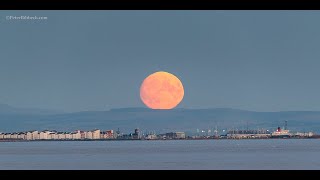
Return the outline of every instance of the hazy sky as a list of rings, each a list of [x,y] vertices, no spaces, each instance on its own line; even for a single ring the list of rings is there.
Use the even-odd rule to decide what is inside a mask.
[[[178,76],[184,85],[186,95],[178,108],[206,108],[225,107],[259,111],[304,110],[320,110],[320,11],[314,11],[0,11],[0,103],[21,107],[31,107],[72,111],[97,110],[126,107],[144,107],[139,95],[139,89],[144,77],[158,70],[167,71]],[[37,21],[27,20],[6,20],[7,15],[47,16],[48,20]]]

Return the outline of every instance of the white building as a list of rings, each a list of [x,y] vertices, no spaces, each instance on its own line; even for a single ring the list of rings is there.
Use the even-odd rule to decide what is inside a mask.
[[[65,136],[66,139],[72,139],[72,134],[70,133],[66,133]]]
[[[59,132],[58,135],[58,139],[66,139],[66,137],[65,133],[61,132]]]
[[[52,134],[52,139],[56,140],[60,138],[59,137],[57,133],[53,133],[55,134]]]
[[[43,131],[42,130],[39,134],[39,139],[44,140],[48,139],[48,137],[51,132],[47,130]]]
[[[93,136],[92,131],[87,131],[85,134],[85,138],[88,139],[92,139]]]
[[[13,139],[18,139],[18,133],[12,133],[10,138]]]
[[[81,139],[81,132],[82,131],[78,130],[76,131],[72,133],[71,132],[72,138],[73,139]]]
[[[2,133],[0,133],[0,139],[4,139],[4,134]]]
[[[18,139],[26,139],[26,134],[24,133],[19,133],[18,135]]]
[[[298,132],[294,135],[302,137],[312,137],[314,134],[311,132],[306,132],[302,133]]]
[[[186,137],[185,133],[183,132],[176,132],[176,138],[179,139],[185,139]]]
[[[98,129],[96,129],[92,131],[92,139],[100,139],[100,135],[101,131]]]
[[[47,137],[49,140],[53,140],[58,138],[58,134],[57,136],[56,132],[51,132],[47,135],[49,136]]]
[[[148,134],[146,137],[147,140],[152,140],[157,139],[157,135],[155,134]]]
[[[28,131],[26,135],[26,139],[29,140],[33,140],[33,131]]]
[[[11,133],[5,133],[4,135],[4,139],[10,139],[11,135]]]

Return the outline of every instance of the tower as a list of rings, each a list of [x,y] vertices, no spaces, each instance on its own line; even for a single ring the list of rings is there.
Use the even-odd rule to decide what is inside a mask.
[[[284,130],[287,130],[287,120],[285,120],[285,123]]]
[[[218,137],[218,128],[216,124],[215,128],[215,132],[214,130],[215,136],[216,137]]]
[[[119,138],[120,136],[120,131],[118,127],[118,130],[116,132],[116,138]]]

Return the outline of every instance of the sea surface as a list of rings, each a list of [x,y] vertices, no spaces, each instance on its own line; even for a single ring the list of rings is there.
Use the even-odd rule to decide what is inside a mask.
[[[102,169],[111,170],[115,169],[144,170],[149,170],[158,169],[162,170],[207,169],[213,170],[274,169],[278,170],[295,169],[320,169],[320,139],[264,139],[260,140],[166,140],[156,141],[66,141],[46,142],[42,141],[26,142],[0,142],[0,169],[25,169],[29,170],[56,169],[68,170],[81,169]]]

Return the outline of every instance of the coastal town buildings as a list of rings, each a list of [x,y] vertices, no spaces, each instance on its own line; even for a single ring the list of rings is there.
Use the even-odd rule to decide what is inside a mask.
[[[47,130],[39,131],[35,130],[23,132],[1,133],[0,131],[0,140],[24,140],[28,141],[37,140],[111,140],[115,139],[120,140],[159,140],[192,139],[252,139],[259,138],[263,139],[268,138],[313,138],[320,137],[312,132],[297,132],[293,133],[286,129],[286,123],[283,129],[279,127],[271,132],[268,130],[263,129],[253,130],[229,130],[224,134],[216,134],[194,138],[194,136],[186,136],[185,132],[171,132],[162,134],[148,133],[143,134],[140,129],[136,128],[133,133],[125,134],[120,132],[119,128],[117,131],[111,130],[106,130],[102,131],[99,129],[95,129],[87,131],[77,130],[70,132],[60,132],[53,130]]]

